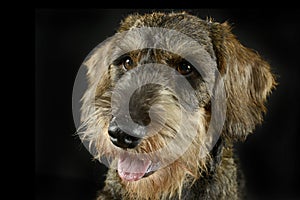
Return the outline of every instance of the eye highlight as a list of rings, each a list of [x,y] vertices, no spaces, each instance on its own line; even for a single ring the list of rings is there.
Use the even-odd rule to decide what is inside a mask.
[[[121,64],[124,70],[125,69],[126,71],[132,69],[134,67],[134,63],[131,57],[129,56],[127,56],[123,58]]]
[[[186,61],[181,61],[183,62],[180,62],[176,68],[177,71],[182,75],[186,76],[192,73],[194,69],[193,67],[190,63]]]

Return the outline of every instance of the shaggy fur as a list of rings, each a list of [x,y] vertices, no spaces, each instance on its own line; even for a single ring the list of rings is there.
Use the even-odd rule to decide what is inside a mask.
[[[245,140],[248,134],[253,132],[256,125],[262,123],[262,115],[266,112],[265,103],[267,96],[276,84],[268,63],[263,60],[256,52],[243,46],[231,32],[231,27],[226,23],[213,22],[211,19],[203,20],[184,12],[182,13],[155,13],[142,15],[136,14],[128,16],[121,24],[116,36],[107,40],[103,45],[95,49],[84,62],[88,70],[87,74],[89,85],[83,98],[82,115],[82,138],[90,141],[90,145],[96,148],[96,158],[108,160],[110,167],[106,179],[104,188],[99,194],[98,199],[242,199],[243,179],[234,153],[233,142]],[[129,103],[131,119],[138,124],[146,125],[151,121],[154,127],[163,126],[156,134],[150,134],[146,131],[137,133],[141,139],[135,148],[120,148],[113,144],[114,140],[108,135],[108,130],[116,118],[126,119],[125,115],[114,116],[118,109],[122,108],[123,96],[122,91],[127,91],[132,85],[142,83],[146,78],[154,81],[161,76],[159,84],[151,84],[145,85],[133,92]],[[220,137],[212,149],[207,149],[205,144],[213,138],[207,132],[212,115],[212,103],[211,90],[205,83],[216,79],[214,71],[210,71],[215,65],[220,75],[219,79],[224,82],[226,116]],[[193,71],[188,76],[182,75],[190,84],[195,91],[194,97],[184,90],[178,90],[176,94],[168,85],[176,85],[179,81],[170,82],[168,70],[161,67],[149,66],[143,68],[147,71],[140,70],[139,66],[149,63],[157,63],[163,65],[167,65],[183,74],[178,67],[183,60],[199,50],[197,61],[207,68],[204,74]],[[135,181],[127,181],[121,178],[117,170],[118,158],[124,156],[136,161],[151,160],[151,163],[159,162],[161,166],[148,176]],[[160,36],[161,41],[169,50],[158,48],[151,48],[158,43],[158,39],[149,38],[142,32],[129,36],[124,42],[122,33],[145,27],[157,27],[177,31],[193,39],[197,44],[189,43],[185,45],[184,40],[171,41],[173,36],[166,34]],[[189,146],[184,152],[180,152],[181,148],[176,145],[169,147],[168,143],[177,136],[182,146]],[[167,146],[166,151],[161,157],[156,157],[150,153]],[[123,127],[129,132],[137,130],[136,126]],[[132,62],[126,65],[123,54],[131,58]],[[156,44],[151,44],[149,48],[143,48],[146,40]],[[177,98],[181,98],[188,103],[181,106]],[[138,158],[139,153],[149,153],[144,158]],[[160,105],[151,110],[152,105]],[[168,113],[163,118],[160,113]],[[201,48],[196,47],[200,44]],[[197,102],[192,101],[196,98]],[[149,117],[149,108],[151,112]]]

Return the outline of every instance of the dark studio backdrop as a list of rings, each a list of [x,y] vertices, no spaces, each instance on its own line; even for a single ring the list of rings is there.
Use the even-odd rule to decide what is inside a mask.
[[[74,134],[76,129],[72,117],[72,94],[73,84],[78,70],[82,62],[91,50],[105,39],[115,33],[121,19],[131,12],[149,12],[149,10],[128,10],[121,9],[79,10],[36,9],[35,16],[35,95],[36,99],[35,126],[35,187],[36,199],[46,200],[59,199],[85,200],[94,199],[97,191],[103,186],[103,179],[106,168],[97,161],[93,161],[92,157]],[[229,21],[234,27],[233,32],[244,45],[258,51],[271,65],[278,78],[279,85],[270,97],[267,105],[268,111],[262,126],[258,126],[254,133],[244,143],[236,145],[241,161],[241,166],[246,176],[249,199],[299,199],[300,166],[299,157],[299,121],[300,113],[299,98],[300,66],[299,62],[300,30],[300,10],[279,9],[201,9],[192,11],[188,9],[191,13],[203,18],[210,16],[220,22]]]

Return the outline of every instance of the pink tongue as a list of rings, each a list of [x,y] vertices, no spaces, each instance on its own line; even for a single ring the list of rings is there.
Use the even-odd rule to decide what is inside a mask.
[[[124,180],[129,181],[135,181],[139,180],[145,175],[146,171],[149,167],[151,165],[151,161],[149,160],[141,160],[136,157],[131,157],[125,154],[126,155],[121,155],[118,161],[118,173],[120,177]]]

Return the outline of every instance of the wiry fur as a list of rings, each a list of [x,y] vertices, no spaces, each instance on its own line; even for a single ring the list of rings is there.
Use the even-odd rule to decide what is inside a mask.
[[[133,52],[132,57],[139,63],[151,59],[151,62],[173,65],[165,61],[178,59],[174,52],[186,56],[199,50],[202,56],[198,59],[200,63],[209,63],[207,73],[203,76],[192,76],[190,83],[194,87],[199,104],[191,111],[179,106],[171,89],[167,87],[154,86],[136,92],[135,105],[154,102],[162,106],[169,114],[163,127],[159,133],[144,139],[136,149],[127,150],[133,154],[142,153],[149,153],[148,159],[159,159],[151,156],[151,152],[166,146],[170,139],[178,136],[183,143],[192,138],[192,143],[184,153],[170,164],[160,169],[153,174],[138,181],[130,182],[123,181],[113,167],[108,171],[105,188],[99,194],[98,199],[237,199],[242,198],[241,192],[242,182],[237,163],[234,157],[233,142],[237,140],[244,140],[254,129],[256,125],[262,122],[262,115],[266,110],[264,104],[268,95],[276,83],[268,65],[257,53],[243,46],[231,32],[230,26],[226,23],[221,24],[210,20],[202,20],[186,13],[155,13],[142,15],[136,14],[128,16],[121,24],[119,31],[120,34],[134,28],[149,27],[157,27],[175,30],[184,34],[201,44],[202,49],[192,49],[198,45],[179,40],[172,41],[169,35],[165,35],[164,42],[172,52],[161,50],[146,51],[146,53]],[[119,70],[109,62],[126,51],[126,48],[139,50],[142,43],[147,41],[142,33],[140,33],[122,43],[119,36],[109,39],[100,47],[95,49],[86,60],[84,64],[87,65],[89,86],[83,98],[82,115],[82,138],[90,141],[90,145],[96,147],[98,160],[104,157],[111,159],[111,167],[116,165],[114,158],[123,153],[120,149],[115,147],[110,141],[107,131],[112,115],[112,94],[117,82],[122,77],[130,86],[130,73],[120,74]],[[220,139],[211,151],[207,152],[204,144],[211,139],[207,132],[211,116],[209,88],[205,87],[204,82],[212,79],[213,71],[211,73],[209,67],[215,65],[223,78],[226,96],[226,118]],[[162,162],[172,160],[180,153],[173,150],[178,147],[170,147],[164,157],[159,158]],[[187,112],[184,125],[180,124],[180,108]],[[154,72],[140,75],[150,78],[156,74],[164,76],[164,71]],[[160,124],[159,111],[153,123]],[[192,137],[191,129],[196,131],[196,137]],[[183,98],[188,98],[189,94],[182,93]],[[181,125],[185,131],[180,131]],[[206,152],[204,157],[202,152]],[[147,98],[148,94],[152,94]]]

